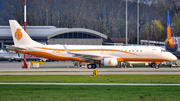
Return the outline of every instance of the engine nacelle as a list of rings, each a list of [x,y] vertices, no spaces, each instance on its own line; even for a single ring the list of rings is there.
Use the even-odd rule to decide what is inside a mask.
[[[103,58],[105,59],[101,60],[101,64],[105,66],[117,66],[118,65],[117,58]]]

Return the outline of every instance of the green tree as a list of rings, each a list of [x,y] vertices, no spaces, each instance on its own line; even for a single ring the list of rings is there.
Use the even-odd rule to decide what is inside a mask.
[[[172,30],[175,36],[180,36],[180,16],[179,18],[177,14],[176,14],[173,19],[174,25],[175,23],[174,30]]]
[[[142,26],[141,30],[140,31],[140,35],[141,39],[146,40],[151,40],[151,23],[150,25],[147,21],[146,24]]]
[[[157,20],[154,20],[153,23],[152,32],[153,30],[153,36],[156,42],[157,41],[162,41],[165,39],[162,39],[162,36],[164,32],[164,28],[161,22]]]

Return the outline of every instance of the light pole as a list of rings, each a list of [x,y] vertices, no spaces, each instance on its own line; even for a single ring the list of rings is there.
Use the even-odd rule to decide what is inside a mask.
[[[139,0],[137,2],[137,45],[139,45]]]
[[[26,33],[26,0],[24,0],[24,29]],[[26,59],[26,54],[24,54],[24,68],[27,68]]]
[[[48,25],[48,10],[46,10],[47,20],[47,27]]]
[[[58,22],[58,29],[59,27],[59,20]]]
[[[128,11],[127,6],[127,0],[126,1],[126,34],[125,38],[126,36],[125,41],[126,46],[127,44],[127,39],[128,27],[127,29],[128,25],[127,18],[128,14],[127,16],[127,9]]]

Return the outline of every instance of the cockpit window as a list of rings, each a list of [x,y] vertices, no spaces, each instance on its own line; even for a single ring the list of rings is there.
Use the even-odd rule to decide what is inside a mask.
[[[161,52],[169,52],[167,50],[163,49],[162,48]]]
[[[165,50],[161,50],[161,52],[165,52]]]

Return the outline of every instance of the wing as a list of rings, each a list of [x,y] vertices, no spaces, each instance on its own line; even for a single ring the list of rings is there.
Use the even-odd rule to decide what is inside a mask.
[[[154,44],[165,45],[165,42],[155,41],[143,40],[141,40],[141,43],[149,43]]]
[[[99,54],[91,54],[83,53],[71,52],[63,45],[64,48],[68,54],[72,54],[74,58],[75,57],[78,57],[84,60],[102,60],[102,59],[107,57],[111,57],[113,56]]]

